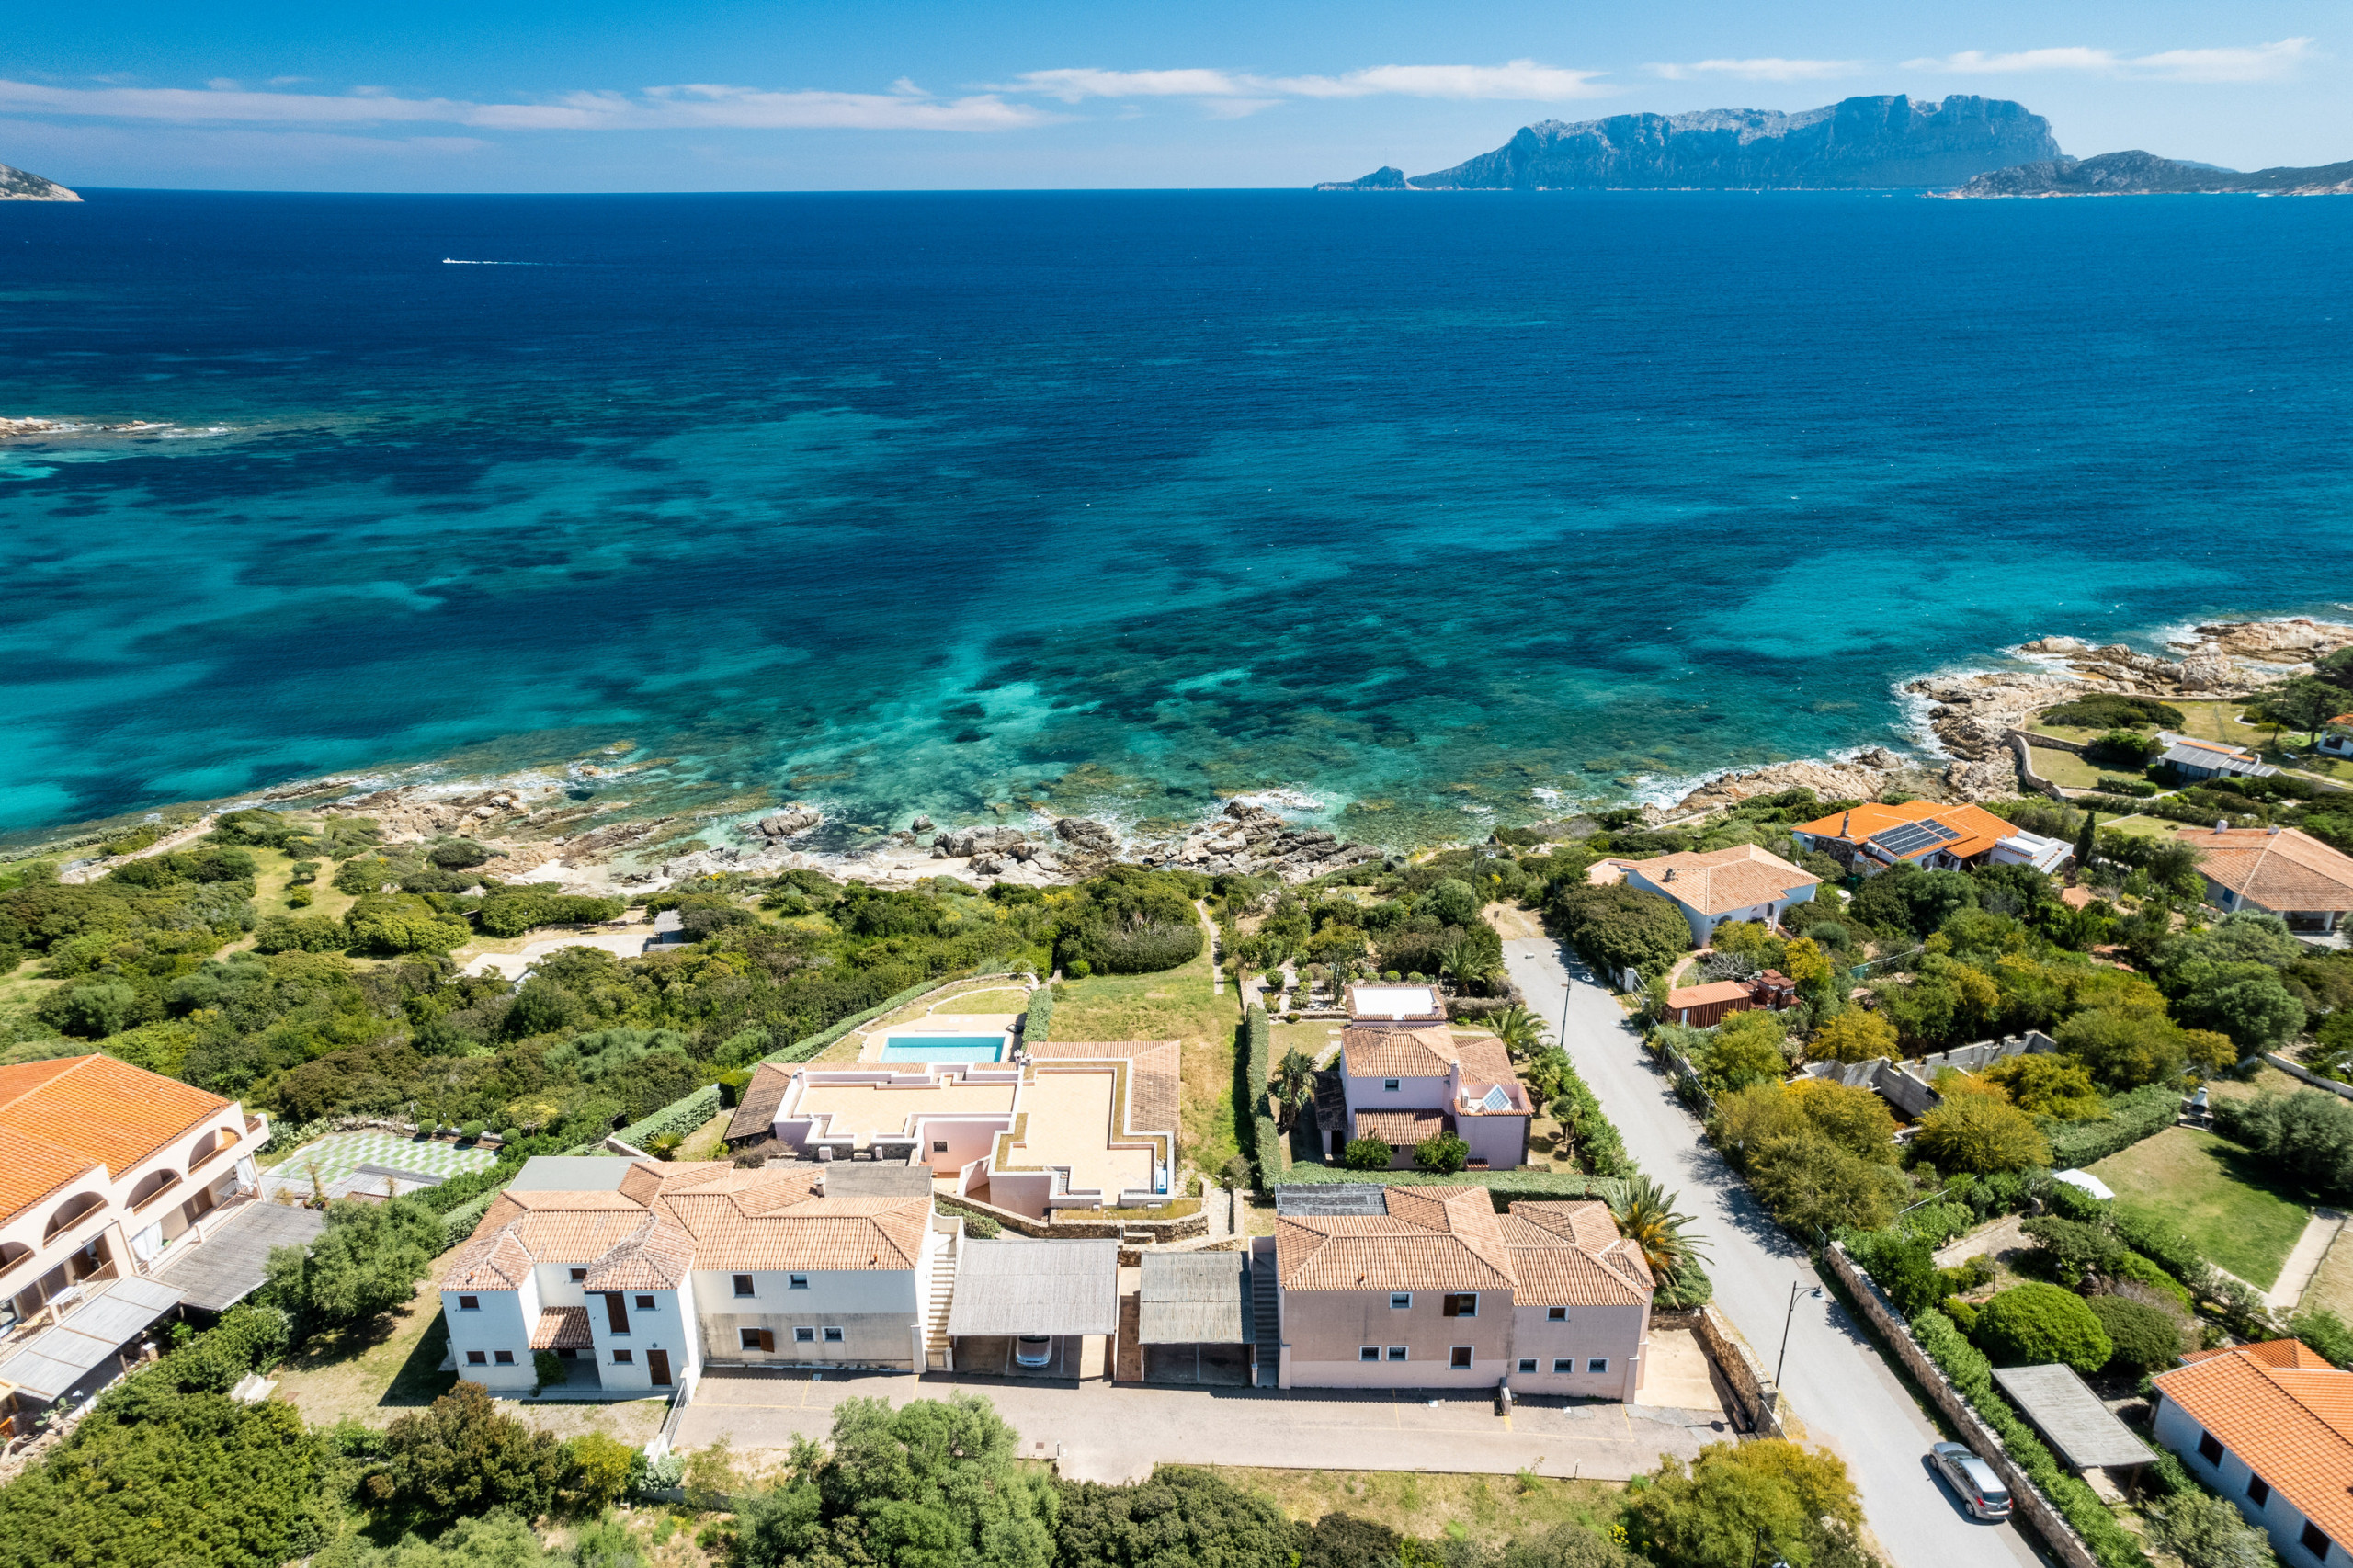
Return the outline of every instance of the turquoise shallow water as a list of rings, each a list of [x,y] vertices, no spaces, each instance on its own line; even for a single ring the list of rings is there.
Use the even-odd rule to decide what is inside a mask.
[[[807,797],[849,825],[979,820],[1034,804],[1143,822],[1199,816],[1233,790],[1300,790],[1350,835],[1411,843],[1668,786],[1697,772],[1904,738],[1893,683],[2043,633],[2143,638],[2201,617],[2319,611],[2347,598],[2353,202],[2245,199],[1963,203],[1872,194],[1322,198],[1301,193],[531,199],[265,197],[97,192],[84,206],[0,205],[0,415],[171,421],[174,438],[81,437],[0,447],[0,829],[27,829],[343,769],[431,762],[491,770],[627,744],[632,799],[672,804]]]

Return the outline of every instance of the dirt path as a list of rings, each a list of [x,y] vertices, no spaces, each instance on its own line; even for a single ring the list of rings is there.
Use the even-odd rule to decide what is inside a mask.
[[[2317,1209],[2282,1266],[2276,1283],[2267,1296],[2267,1303],[2275,1311],[2294,1311],[2319,1269],[2324,1257],[2346,1223],[2347,1215],[2336,1210]]]

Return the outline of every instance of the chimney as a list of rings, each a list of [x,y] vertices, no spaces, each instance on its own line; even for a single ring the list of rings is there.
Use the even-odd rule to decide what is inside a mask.
[[[1842,813],[1842,819],[1839,835],[1842,839],[1848,838],[1851,823],[1851,810]]]
[[[2281,829],[2277,826],[2273,826],[2268,829],[2268,836],[2277,836],[2280,833]]]
[[[1663,881],[1670,882],[1676,880],[1677,872],[1675,868],[1669,867],[1665,871],[1662,878]]]

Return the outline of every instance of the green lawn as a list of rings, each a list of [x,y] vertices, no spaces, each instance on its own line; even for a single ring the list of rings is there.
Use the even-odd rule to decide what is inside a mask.
[[[2125,817],[2101,821],[2098,825],[2101,831],[2112,829],[2131,835],[2156,838],[2171,837],[2177,828],[2187,824],[2177,824],[2168,820],[2142,815]]]
[[[1240,1017],[1237,989],[1229,984],[1223,995],[1212,994],[1212,964],[1206,942],[1202,953],[1179,969],[1152,974],[1099,976],[1064,982],[1058,991],[1050,1031],[1054,1040],[1089,1041],[1180,1040],[1183,1089],[1182,1157],[1196,1168],[1211,1172],[1237,1153],[1233,1089],[1235,1035]]]
[[[2242,1149],[2217,1135],[2186,1128],[2174,1128],[2087,1167],[2117,1194],[2118,1205],[2172,1221],[2183,1230],[2209,1260],[2260,1290],[2269,1290],[2310,1217],[2304,1207],[2274,1185]]]
[[[2099,787],[2103,770],[2078,754],[2052,748],[2030,747],[2030,755],[2034,770],[2042,777],[2067,788],[2092,789]]]

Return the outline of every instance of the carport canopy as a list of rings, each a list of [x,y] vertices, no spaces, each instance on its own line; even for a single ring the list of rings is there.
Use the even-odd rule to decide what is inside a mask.
[[[1148,1253],[1142,1255],[1138,1339],[1142,1344],[1243,1344],[1250,1342],[1253,1324],[1245,1255],[1238,1252]]]
[[[2032,1367],[1995,1369],[1992,1376],[2043,1435],[2068,1466],[2079,1471],[2096,1467],[2128,1468],[2155,1463],[2155,1454],[2100,1401],[2072,1369],[2060,1363]]]
[[[1119,1310],[1117,1241],[969,1241],[961,1251],[947,1328],[949,1336],[1108,1335],[1117,1332]]]

